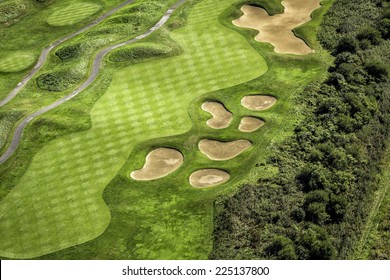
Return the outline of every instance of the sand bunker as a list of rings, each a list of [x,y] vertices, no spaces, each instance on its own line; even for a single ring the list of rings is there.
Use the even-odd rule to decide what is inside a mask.
[[[223,142],[212,140],[204,139],[199,142],[198,146],[200,151],[204,154],[210,159],[220,161],[228,160],[234,158],[252,146],[251,142],[247,140],[239,140],[228,142]]]
[[[183,155],[178,151],[174,149],[166,148],[159,148],[152,151],[147,155],[145,164],[141,169],[133,171],[130,175],[133,179],[138,180],[152,180],[164,177],[171,173],[177,169],[182,165],[183,161]]]
[[[215,102],[204,102],[202,105],[202,109],[207,112],[213,115],[213,119],[210,119],[206,122],[209,127],[216,129],[222,129],[228,127],[233,117],[232,113],[229,112],[221,103]]]
[[[310,16],[312,12],[320,7],[321,0],[285,0],[281,2],[285,8],[283,13],[270,16],[264,9],[247,5],[245,5],[240,9],[244,14],[240,19],[233,20],[233,24],[239,27],[256,29],[260,32],[254,39],[260,42],[266,42],[271,43],[274,47],[275,52],[280,53],[285,53],[302,55],[314,52],[303,40],[295,36],[292,30],[297,27],[311,20]]]
[[[203,169],[196,171],[190,175],[189,181],[192,186],[201,188],[214,186],[227,182],[230,178],[230,174],[225,171],[217,169]]]
[[[241,100],[241,105],[248,109],[255,111],[260,111],[268,109],[273,106],[276,102],[278,100],[274,97],[265,95],[250,95],[248,96],[244,96]]]
[[[242,132],[253,132],[255,131],[264,125],[264,121],[258,118],[252,117],[243,117],[239,125],[239,130]]]

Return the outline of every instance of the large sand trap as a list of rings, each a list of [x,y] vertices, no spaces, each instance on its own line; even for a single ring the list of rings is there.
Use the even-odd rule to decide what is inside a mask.
[[[253,132],[255,131],[264,125],[264,121],[258,118],[252,117],[243,117],[239,125],[239,130],[242,132]]]
[[[189,181],[192,186],[201,188],[214,186],[227,182],[230,178],[230,174],[225,171],[217,169],[203,169],[196,171],[190,175]]]
[[[152,151],[147,155],[145,164],[141,169],[133,171],[130,175],[133,179],[138,180],[152,180],[164,177],[171,173],[177,169],[182,165],[183,161],[183,155],[178,151],[174,149],[166,148],[159,148]]]
[[[234,158],[252,146],[251,142],[247,140],[239,140],[228,142],[223,142],[212,140],[204,139],[199,142],[198,146],[201,152],[206,155],[209,159],[214,160],[221,161],[228,160]]]
[[[208,120],[207,123],[208,126],[215,129],[222,129],[228,127],[233,117],[232,113],[229,112],[221,103],[217,102],[204,102],[202,105],[202,109],[207,112],[213,115],[213,118]]]
[[[241,100],[241,105],[248,109],[255,111],[260,111],[268,109],[274,105],[277,101],[278,100],[274,97],[265,95],[251,95],[247,96],[244,96]]]
[[[239,27],[256,29],[260,32],[254,39],[260,42],[266,42],[271,43],[274,47],[275,52],[302,55],[314,52],[303,40],[295,36],[292,30],[297,27],[311,20],[310,16],[312,12],[320,7],[321,0],[285,0],[281,2],[285,8],[283,13],[270,16],[264,9],[247,5],[245,5],[240,9],[244,14],[240,19],[233,20],[233,24]]]

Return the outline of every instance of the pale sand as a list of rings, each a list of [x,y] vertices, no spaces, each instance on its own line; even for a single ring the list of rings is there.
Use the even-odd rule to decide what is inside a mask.
[[[145,164],[141,169],[133,171],[130,175],[133,179],[138,180],[151,180],[158,179],[164,177],[173,172],[177,169],[182,165],[184,159],[182,154],[178,150],[167,148],[159,148],[152,151],[147,155]]]
[[[198,146],[200,151],[207,156],[211,160],[221,161],[228,160],[234,158],[252,146],[251,142],[247,140],[239,140],[228,142],[222,142],[208,139],[204,139],[199,142]]]
[[[227,182],[230,178],[230,174],[225,171],[217,169],[203,169],[196,171],[190,175],[189,181],[192,186],[201,188],[214,186]]]
[[[213,118],[208,120],[206,123],[209,127],[216,129],[222,129],[228,127],[233,117],[232,113],[229,112],[221,103],[217,102],[204,102],[201,108],[205,111],[209,113],[213,116]]]
[[[274,105],[277,101],[278,100],[274,97],[265,95],[247,95],[249,96],[244,96],[241,100],[241,105],[248,109],[255,111],[259,111],[268,109]]]
[[[252,117],[243,117],[239,125],[239,130],[242,132],[253,132],[257,130],[264,125],[265,122],[262,120],[258,118]]]
[[[245,5],[240,9],[244,14],[239,19],[233,20],[233,24],[239,27],[255,29],[259,31],[259,34],[254,39],[260,42],[266,42],[271,43],[274,47],[275,52],[302,55],[314,52],[303,40],[295,36],[292,30],[297,27],[311,20],[310,16],[313,11],[321,7],[320,2],[322,0],[285,0],[281,2],[285,8],[283,13],[270,16],[264,9],[247,5]]]

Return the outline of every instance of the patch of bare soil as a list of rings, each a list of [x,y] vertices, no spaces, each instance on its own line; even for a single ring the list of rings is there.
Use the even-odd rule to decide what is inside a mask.
[[[202,188],[214,186],[227,182],[230,178],[230,174],[227,172],[222,170],[216,169],[201,169],[191,174],[189,180],[191,185],[195,187]]]
[[[159,148],[152,151],[147,155],[145,165],[141,169],[133,171],[130,175],[133,179],[138,180],[151,180],[158,179],[164,177],[173,172],[181,166],[183,162],[184,158],[182,154],[177,150],[169,148]]]
[[[264,9],[248,5],[242,6],[241,10],[244,14],[239,19],[233,20],[233,24],[239,27],[255,29],[259,31],[259,33],[255,38],[256,41],[271,43],[274,47],[275,52],[302,55],[315,52],[303,40],[295,36],[292,30],[297,27],[311,20],[311,15],[313,11],[321,7],[320,4],[321,0],[285,0],[281,2],[285,8],[283,13],[270,16]]]
[[[199,142],[198,146],[201,152],[206,155],[209,159],[213,160],[220,161],[228,160],[234,158],[252,146],[251,142],[247,140],[239,140],[228,142],[222,142],[214,140],[204,139]]]

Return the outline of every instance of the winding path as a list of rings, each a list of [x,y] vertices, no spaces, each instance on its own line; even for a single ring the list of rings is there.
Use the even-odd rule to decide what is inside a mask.
[[[36,64],[29,74],[20,82],[17,85],[4,99],[0,101],[0,108],[6,104],[16,96],[20,91],[32,78],[42,67],[46,61],[49,53],[54,48],[55,48],[64,42],[97,25],[108,17],[127,5],[132,3],[136,0],[129,0],[124,2],[87,25],[81,29],[62,38],[58,40],[51,44],[43,50]]]
[[[144,33],[132,39],[106,48],[100,51],[96,56],[93,62],[92,70],[90,75],[82,85],[70,94],[43,108],[31,114],[24,119],[22,121],[17,127],[15,131],[11,142],[8,148],[0,158],[0,164],[1,164],[8,160],[16,150],[18,146],[24,129],[28,124],[30,122],[37,117],[57,107],[76,96],[90,85],[96,78],[99,72],[103,57],[109,52],[115,49],[138,41],[148,36],[163,26],[169,19],[174,11],[187,0],[180,0],[170,7],[156,24]],[[2,106],[12,99],[21,89],[35,74],[42,66],[45,62],[50,51],[52,49],[67,40],[96,25],[103,20],[114,13],[121,8],[135,1],[136,0],[128,0],[82,29],[63,38],[50,45],[49,47],[45,48],[37,64],[27,77],[25,77],[18,85],[5,99],[0,102],[0,107]]]

